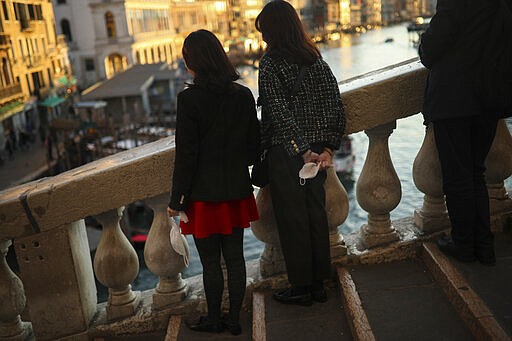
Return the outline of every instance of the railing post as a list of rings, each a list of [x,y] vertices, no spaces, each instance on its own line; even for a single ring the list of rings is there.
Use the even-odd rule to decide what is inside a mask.
[[[164,194],[146,200],[147,205],[152,208],[154,212],[154,217],[144,249],[144,254],[145,262],[149,270],[160,278],[160,280],[153,295],[153,306],[158,309],[183,300],[186,296],[187,292],[187,283],[181,278],[181,273],[185,267],[183,256],[179,255],[173,248],[170,241],[170,229],[168,221],[167,206],[169,195]]]
[[[64,336],[73,335],[76,340],[88,339],[86,335],[89,325],[97,310],[96,290],[85,224],[83,219],[75,222],[15,240],[15,250],[27,298],[27,305],[35,337],[39,340],[57,339]]]
[[[414,222],[420,231],[427,233],[449,228],[450,224],[449,218],[445,202],[442,181],[442,173],[433,131],[434,127],[431,123],[427,129],[422,145],[413,163],[413,179],[416,186],[421,192],[425,194],[423,204],[421,208],[414,211]]]
[[[97,248],[94,260],[94,268],[96,276],[101,283],[109,288],[109,295],[107,309],[107,319],[111,321],[134,315],[140,302],[140,291],[134,292],[131,289],[131,284],[137,276],[139,269],[139,264],[137,255],[134,249],[120,228],[119,221],[124,211],[124,207],[106,212],[95,217],[103,226],[101,238]]]
[[[358,202],[363,209],[368,212],[368,223],[362,226],[360,230],[360,235],[365,246],[369,248],[388,243],[399,239],[399,235],[392,225],[390,219],[390,212],[399,204],[401,197],[401,184],[391,161],[388,144],[388,139],[392,132],[396,127],[396,121],[391,122],[365,131],[369,139],[368,153],[356,186],[356,194]]]
[[[1,255],[0,266],[0,302],[3,302],[0,306],[0,340],[23,341],[31,334],[31,324],[21,321],[20,315],[24,310],[26,301],[22,282],[12,271],[9,267],[5,258],[12,241],[4,240],[0,242],[0,251]]]
[[[512,201],[504,185],[504,180],[508,178],[512,173],[512,138],[504,120],[499,120],[495,138],[492,145],[486,160],[486,165],[487,169],[485,173],[489,195],[491,216],[491,226],[493,230],[502,231],[507,222],[506,216],[512,216]]]
[[[329,167],[327,170],[327,177],[324,185],[326,196],[326,203],[325,203],[329,229],[330,247],[331,258],[343,256],[347,254],[347,248],[344,241],[343,236],[339,233],[338,228],[346,219],[348,215],[349,205],[348,195],[345,189],[341,183],[335,171],[334,167]]]
[[[265,243],[264,250],[260,258],[260,272],[263,278],[269,277],[275,274],[286,272],[286,266],[282,252],[272,202],[272,200],[269,187],[267,186],[258,191],[256,198],[256,202],[260,216],[259,220],[251,223],[252,231],[256,238]]]

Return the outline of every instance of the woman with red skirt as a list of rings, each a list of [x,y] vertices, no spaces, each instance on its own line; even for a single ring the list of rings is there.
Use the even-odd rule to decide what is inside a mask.
[[[260,134],[254,99],[249,89],[235,82],[239,77],[218,39],[210,31],[200,30],[192,33],[185,39],[182,52],[187,68],[193,75],[195,81],[178,95],[177,108],[176,148],[171,195],[168,211],[170,216],[177,216],[181,210],[187,214],[188,222],[182,221],[180,225],[184,234],[192,234],[203,266],[203,281],[209,315],[201,317],[198,322],[188,326],[193,330],[207,332],[222,332],[226,327],[234,336],[241,333],[239,317],[246,286],[246,273],[243,252],[243,229],[250,226],[250,222],[259,219],[249,174],[248,167],[253,164],[259,150]],[[221,253],[225,261],[228,276],[229,314],[221,318],[221,306],[224,281],[221,265]]]

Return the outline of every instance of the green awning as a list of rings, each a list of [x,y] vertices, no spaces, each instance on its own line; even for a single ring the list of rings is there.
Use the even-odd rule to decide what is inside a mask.
[[[65,86],[69,86],[76,85],[77,81],[75,77],[71,76],[63,76],[59,78],[56,81],[61,84]]]
[[[25,104],[19,101],[16,101],[9,103],[0,108],[0,122],[20,112],[24,109]]]
[[[66,101],[66,98],[62,97],[52,96],[54,97],[48,97],[43,101],[39,103],[40,106],[44,106],[53,108],[54,107]]]

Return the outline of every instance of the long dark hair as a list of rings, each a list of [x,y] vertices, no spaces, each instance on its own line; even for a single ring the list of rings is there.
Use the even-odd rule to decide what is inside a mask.
[[[230,86],[232,82],[238,79],[239,75],[226,54],[220,42],[214,34],[207,30],[201,29],[189,34],[184,41],[182,51],[185,62],[188,68],[193,71],[195,75],[193,84],[206,86],[210,88],[216,88],[220,90],[224,89]]]
[[[320,52],[314,43],[307,34],[294,8],[287,1],[281,0],[274,0],[266,4],[255,20],[255,25],[257,30],[262,33],[264,41],[268,44],[268,49],[270,53],[274,53],[282,56],[292,62],[303,64],[311,64],[321,57]]]

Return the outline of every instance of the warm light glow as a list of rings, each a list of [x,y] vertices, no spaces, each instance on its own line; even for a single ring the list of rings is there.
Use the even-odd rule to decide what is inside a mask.
[[[226,3],[224,2],[219,1],[215,2],[215,10],[218,12],[225,12],[226,10]]]

